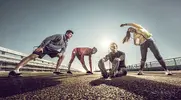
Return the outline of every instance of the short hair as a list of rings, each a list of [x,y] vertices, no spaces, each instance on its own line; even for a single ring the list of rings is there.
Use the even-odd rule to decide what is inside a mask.
[[[71,30],[67,30],[66,33],[66,34],[70,33],[74,34],[75,33]]]
[[[118,46],[115,42],[111,42],[113,43],[110,43],[110,48],[114,46],[118,47]]]
[[[94,47],[91,49],[95,51],[95,53],[98,51],[96,47]]]
[[[91,48],[97,51],[97,48],[95,47]]]

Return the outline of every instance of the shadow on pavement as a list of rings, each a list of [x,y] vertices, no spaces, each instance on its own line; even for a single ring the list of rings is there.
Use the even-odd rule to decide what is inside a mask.
[[[123,76],[125,77],[121,77],[110,79],[112,80],[99,79],[91,81],[90,84],[92,86],[97,86],[103,84],[107,84],[105,85],[117,87],[121,89],[123,89],[129,92],[133,93],[137,95],[143,96],[145,99],[154,100],[181,100],[181,86],[177,86],[161,82],[158,82],[150,80],[143,79],[131,76]]]
[[[48,74],[50,75],[46,75],[30,76],[16,77],[12,78],[12,77],[10,78],[2,76],[0,76],[0,98],[3,97],[4,97],[20,94],[27,92],[38,90],[40,90],[44,88],[54,86],[60,84],[61,84],[61,80],[59,79],[62,79],[74,77],[78,77],[88,75],[86,74],[75,74],[71,75],[65,74],[56,75]]]
[[[38,90],[48,87],[54,86],[62,83],[56,79],[51,78],[47,77],[34,77],[30,76],[32,77],[15,77],[17,78],[0,77],[0,97],[5,97],[14,95],[19,94],[25,93],[26,92]]]

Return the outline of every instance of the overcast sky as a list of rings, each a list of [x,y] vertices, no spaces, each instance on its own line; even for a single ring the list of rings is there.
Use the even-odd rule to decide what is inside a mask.
[[[64,34],[67,29],[71,29],[75,33],[72,38],[69,42],[67,50],[65,54],[66,56],[63,62],[64,65],[67,65],[71,55],[71,51],[76,47],[92,47],[94,46],[98,48],[98,52],[93,56],[93,68],[97,67],[97,63],[100,58],[107,54],[108,50],[108,44],[106,45],[102,42],[109,41],[113,41],[117,43],[120,50],[126,53],[126,63],[131,64],[140,63],[140,49],[138,46],[134,46],[132,41],[128,42],[130,43],[122,44],[121,42],[126,33],[126,27],[122,28],[118,27],[121,23],[132,22],[140,24],[153,34],[153,37],[157,46],[160,51],[163,58],[169,58],[181,56],[181,45],[180,47],[181,39],[181,35],[180,31],[181,27],[181,15],[180,11],[181,7],[181,0],[0,0],[0,46],[21,52],[28,54],[32,52],[34,46],[38,45],[48,36],[55,34]],[[72,65],[72,67],[82,70],[82,67],[79,61],[76,58]],[[151,52],[149,50],[147,61],[152,61],[156,60]],[[85,58],[88,66],[88,59],[86,56]],[[54,58],[53,61],[55,61],[58,59]],[[45,57],[45,59],[49,59],[49,57]]]

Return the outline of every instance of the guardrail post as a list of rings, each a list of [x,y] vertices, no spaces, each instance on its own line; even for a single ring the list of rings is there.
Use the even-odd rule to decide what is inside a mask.
[[[150,67],[152,67],[152,63],[150,61]]]
[[[146,62],[145,67],[148,68],[148,64]]]
[[[23,59],[23,56],[21,56],[21,59]]]
[[[137,64],[135,64],[135,68],[137,69]]]
[[[129,69],[129,65],[125,67],[127,68],[128,69]]]
[[[175,58],[173,58],[175,66],[177,66],[177,63]]]
[[[1,71],[2,62],[0,60],[0,69]]]
[[[6,52],[2,51],[2,54],[5,55],[5,53]]]
[[[176,59],[174,58],[173,58],[175,66],[175,69],[178,70],[179,69],[177,65]]]

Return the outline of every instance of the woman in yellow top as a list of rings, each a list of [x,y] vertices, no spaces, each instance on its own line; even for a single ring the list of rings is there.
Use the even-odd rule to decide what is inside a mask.
[[[128,23],[124,24],[121,24],[120,27],[127,26],[132,26],[128,28],[126,35],[123,40],[123,45],[124,43],[129,41],[131,37],[131,34],[129,33],[133,33],[133,37],[134,43],[135,45],[140,46],[141,54],[141,60],[140,69],[138,73],[138,75],[143,75],[143,70],[145,63],[147,55],[147,51],[149,47],[150,49],[154,55],[155,57],[163,68],[164,68],[166,76],[167,75],[172,75],[172,73],[168,70],[164,61],[163,60],[163,59],[160,54],[159,51],[152,38],[152,34],[150,33],[140,25],[133,23]]]

